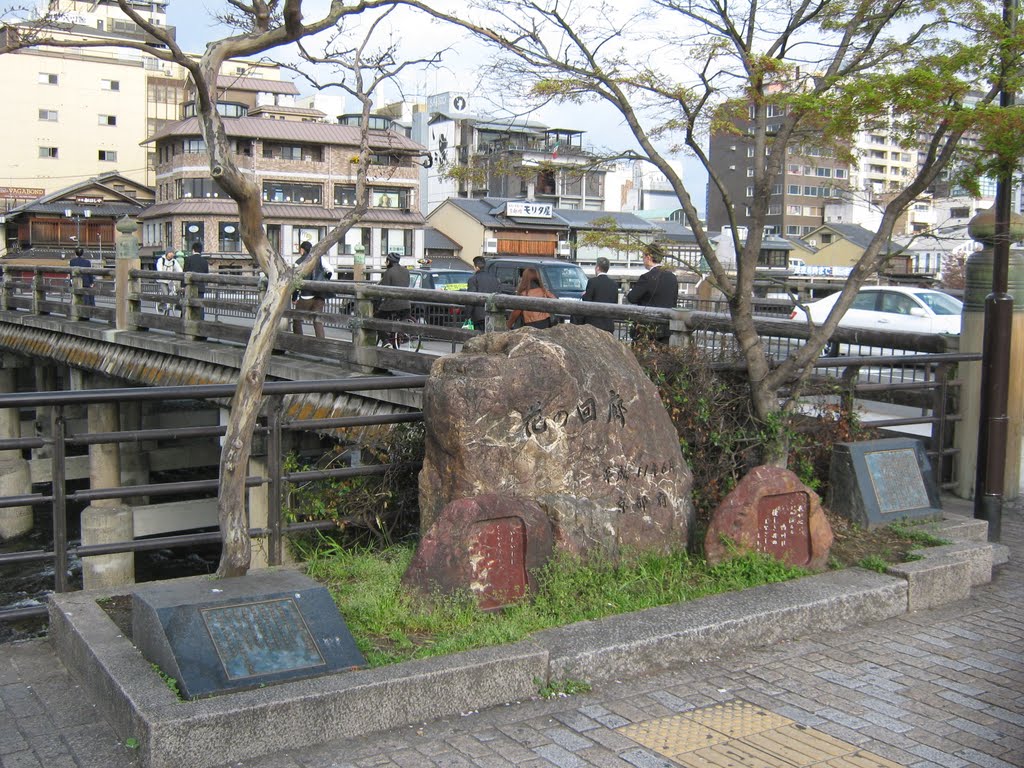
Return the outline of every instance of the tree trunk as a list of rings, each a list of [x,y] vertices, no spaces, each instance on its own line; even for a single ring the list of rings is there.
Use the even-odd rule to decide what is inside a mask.
[[[251,548],[248,532],[247,492],[246,485],[252,437],[262,406],[263,385],[278,330],[293,285],[287,275],[279,275],[269,286],[257,311],[241,367],[242,374],[230,405],[231,412],[221,454],[218,516],[223,544],[222,554],[217,573],[219,577],[243,576],[248,571],[251,559]]]

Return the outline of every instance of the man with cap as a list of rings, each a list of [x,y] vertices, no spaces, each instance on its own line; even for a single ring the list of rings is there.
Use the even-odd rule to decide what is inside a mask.
[[[294,307],[297,311],[314,313],[312,321],[315,336],[320,339],[325,338],[324,324],[321,315],[325,307],[326,297],[320,292],[312,290],[305,282],[297,292],[298,296]],[[307,279],[313,281],[325,281],[330,279],[331,275],[324,267],[321,256],[316,263],[313,270]],[[313,248],[311,242],[303,241],[299,247],[299,262],[307,259]],[[303,321],[301,315],[292,318],[292,329],[294,334],[303,335]]]
[[[392,251],[386,255],[386,268],[380,280],[380,286],[405,287],[410,287],[410,276],[408,270],[400,265],[401,255]],[[380,319],[399,321],[409,319],[411,311],[411,303],[408,299],[392,298],[384,298],[377,307],[375,314]],[[399,346],[399,333],[382,335],[378,334],[385,340],[385,345]]]

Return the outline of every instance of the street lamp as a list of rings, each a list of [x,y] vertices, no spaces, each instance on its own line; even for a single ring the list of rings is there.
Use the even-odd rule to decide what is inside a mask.
[[[70,208],[68,208],[63,211],[66,218],[73,219],[76,225],[76,235],[72,238],[77,245],[81,245],[81,228],[80,223],[82,218],[91,218],[91,209],[85,209],[81,215],[75,212]]]

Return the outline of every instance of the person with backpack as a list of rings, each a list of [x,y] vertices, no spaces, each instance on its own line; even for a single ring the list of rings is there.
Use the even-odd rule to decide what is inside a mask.
[[[294,309],[303,313],[312,313],[312,324],[316,338],[321,339],[325,338],[325,331],[322,316],[326,301],[324,294],[314,290],[305,283],[296,292]],[[331,279],[331,273],[326,270],[323,264],[323,256],[317,260],[312,273],[308,276],[308,281],[326,281]],[[308,258],[313,248],[312,243],[304,240],[299,247],[299,263]],[[298,335],[303,335],[303,320],[301,314],[292,318],[292,332]]]
[[[156,281],[161,291],[168,299],[157,304],[157,311],[165,315],[169,315],[176,304],[177,295],[181,284],[176,280],[167,279]],[[162,256],[157,259],[155,267],[157,272],[166,275],[175,273],[180,274],[182,270],[173,250],[167,250]]]

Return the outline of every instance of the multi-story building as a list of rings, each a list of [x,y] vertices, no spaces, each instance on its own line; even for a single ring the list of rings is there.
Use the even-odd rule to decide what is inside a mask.
[[[265,92],[259,82],[244,77],[224,92],[221,110],[227,134],[238,163],[262,188],[266,231],[275,248],[286,257],[296,257],[302,240],[319,241],[355,203],[357,166],[351,160],[358,152],[362,130],[346,115],[334,123],[323,122],[323,112],[292,106],[290,97],[270,81]],[[187,248],[192,242],[201,242],[215,269],[252,268],[241,241],[237,206],[209,175],[208,157],[197,119],[190,117],[166,127],[148,140],[156,151],[156,203],[141,215],[144,254],[154,254],[165,248]],[[385,253],[422,254],[424,220],[418,209],[419,156],[424,148],[391,128],[386,118],[377,118],[371,127],[370,210],[330,252],[329,260],[338,272],[352,270],[357,247],[362,247],[367,268],[382,266]]]
[[[813,146],[801,147],[794,143],[790,145],[781,174],[772,184],[764,226],[767,233],[788,237],[800,237],[813,231],[824,222],[826,204],[835,196],[841,195],[849,181],[850,169],[847,163]],[[757,163],[764,164],[764,158],[756,158],[752,133],[754,115],[752,106],[746,120],[737,121],[734,130],[721,130],[712,135],[709,148],[709,158],[713,172],[721,181],[733,202],[735,226],[750,228],[755,191],[754,178]],[[709,183],[707,206],[708,230],[715,233],[731,226],[724,200],[713,185]],[[768,120],[784,117],[783,107],[768,105]],[[768,133],[775,130],[769,122]]]
[[[492,198],[524,199],[552,205],[556,209],[605,209],[605,168],[583,142],[584,131],[549,127],[539,122],[516,119],[486,118],[472,115],[470,94],[444,93],[428,98],[426,111],[413,124],[413,136],[429,147],[434,164],[427,172],[427,211],[431,211],[448,198]]]
[[[181,100],[182,70],[140,50],[109,48],[43,46],[21,50],[0,57],[0,76],[7,85],[5,93],[5,118],[0,124],[0,184],[7,188],[2,201],[9,208],[80,181],[114,172],[141,184],[152,184],[147,148],[139,143],[165,120],[178,118],[177,110]],[[96,41],[142,40],[156,48],[160,45],[145,35],[112,0],[61,0],[50,4],[50,9],[61,14],[61,24],[46,32],[54,38]],[[136,10],[156,25],[166,26],[166,0],[132,3]],[[3,36],[18,37],[23,31],[14,20],[2,29]]]
[[[155,147],[142,142],[182,116],[182,103],[187,99],[187,73],[182,67],[140,50],[112,47],[120,41],[142,41],[155,50],[162,48],[123,13],[115,0],[53,0],[48,7],[60,16],[60,23],[45,33],[53,38],[112,43],[110,48],[38,46],[0,56],[0,76],[6,84],[5,117],[0,126],[0,208],[11,208],[81,181],[114,173],[147,186],[155,185]],[[273,104],[278,97],[296,93],[293,83],[281,81],[277,65],[244,61],[227,61],[221,78],[240,92],[247,80],[277,81],[282,90],[276,93],[264,83],[259,92]],[[174,34],[174,28],[165,25],[169,0],[134,0],[132,5],[144,18]],[[24,22],[8,21],[0,35],[18,37]]]

